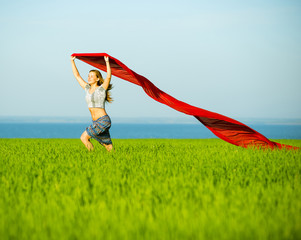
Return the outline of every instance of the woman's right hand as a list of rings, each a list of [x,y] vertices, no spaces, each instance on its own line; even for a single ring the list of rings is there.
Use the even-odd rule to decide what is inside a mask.
[[[71,61],[75,61],[73,60],[77,57],[74,56],[71,56]]]

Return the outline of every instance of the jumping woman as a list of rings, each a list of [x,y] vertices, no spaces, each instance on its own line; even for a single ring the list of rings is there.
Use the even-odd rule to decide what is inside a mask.
[[[83,143],[89,151],[94,149],[93,144],[89,141],[92,137],[105,147],[107,151],[111,151],[113,148],[112,142],[110,136],[109,129],[111,126],[111,121],[105,110],[105,101],[112,102],[109,91],[112,87],[112,84],[110,84],[111,78],[111,70],[109,61],[109,57],[104,57],[106,63],[107,71],[107,75],[106,79],[103,79],[101,73],[97,70],[91,70],[88,75],[88,83],[83,80],[78,71],[74,61],[76,57],[71,57],[71,61],[72,69],[74,75],[81,87],[85,90],[86,94],[86,100],[93,122],[82,134],[80,138]]]

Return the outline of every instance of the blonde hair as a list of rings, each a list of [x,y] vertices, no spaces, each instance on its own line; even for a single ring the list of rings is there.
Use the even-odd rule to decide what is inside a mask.
[[[99,86],[104,82],[104,80],[101,73],[99,72],[101,71],[95,70],[90,70],[90,72],[94,72],[96,75],[96,77],[100,79],[97,83],[98,87]],[[108,88],[106,92],[106,98],[105,100],[110,103],[113,101],[112,96],[111,98],[111,93],[109,91],[113,88],[112,84],[109,84]]]

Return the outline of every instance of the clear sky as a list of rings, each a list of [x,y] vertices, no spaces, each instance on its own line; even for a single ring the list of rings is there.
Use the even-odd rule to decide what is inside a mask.
[[[84,98],[84,92],[74,78],[71,70],[70,55],[76,53],[106,52],[121,61],[134,71],[146,77],[158,87],[181,101],[237,119],[244,118],[301,118],[301,1],[294,0],[226,1],[204,1],[198,0],[174,1],[123,1],[119,0],[111,1],[72,1],[56,0],[48,1],[28,0],[0,1],[0,116],[90,116]],[[114,86],[112,93],[115,102],[106,106],[108,114],[112,117],[179,117],[184,115],[149,98],[141,88],[123,80],[113,77],[112,82]],[[91,66],[76,60],[77,65],[82,77],[86,79]]]

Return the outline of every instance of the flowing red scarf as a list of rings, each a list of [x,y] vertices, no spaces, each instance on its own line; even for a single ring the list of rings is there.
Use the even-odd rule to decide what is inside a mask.
[[[112,75],[130,82],[137,85],[141,86],[146,93],[148,95],[155,100],[176,110],[193,116],[203,124],[218,137],[232,144],[243,147],[254,147],[276,149],[274,148],[282,149],[280,148],[293,149],[300,149],[300,148],[271,141],[261,134],[242,123],[230,118],[217,113],[205,110],[188,104],[178,100],[157,88],[153,83],[143,76],[138,74],[129,68],[117,59],[105,53],[75,53],[71,55],[74,56],[80,60],[101,70],[106,72],[106,64],[104,60],[104,56],[109,56]]]

